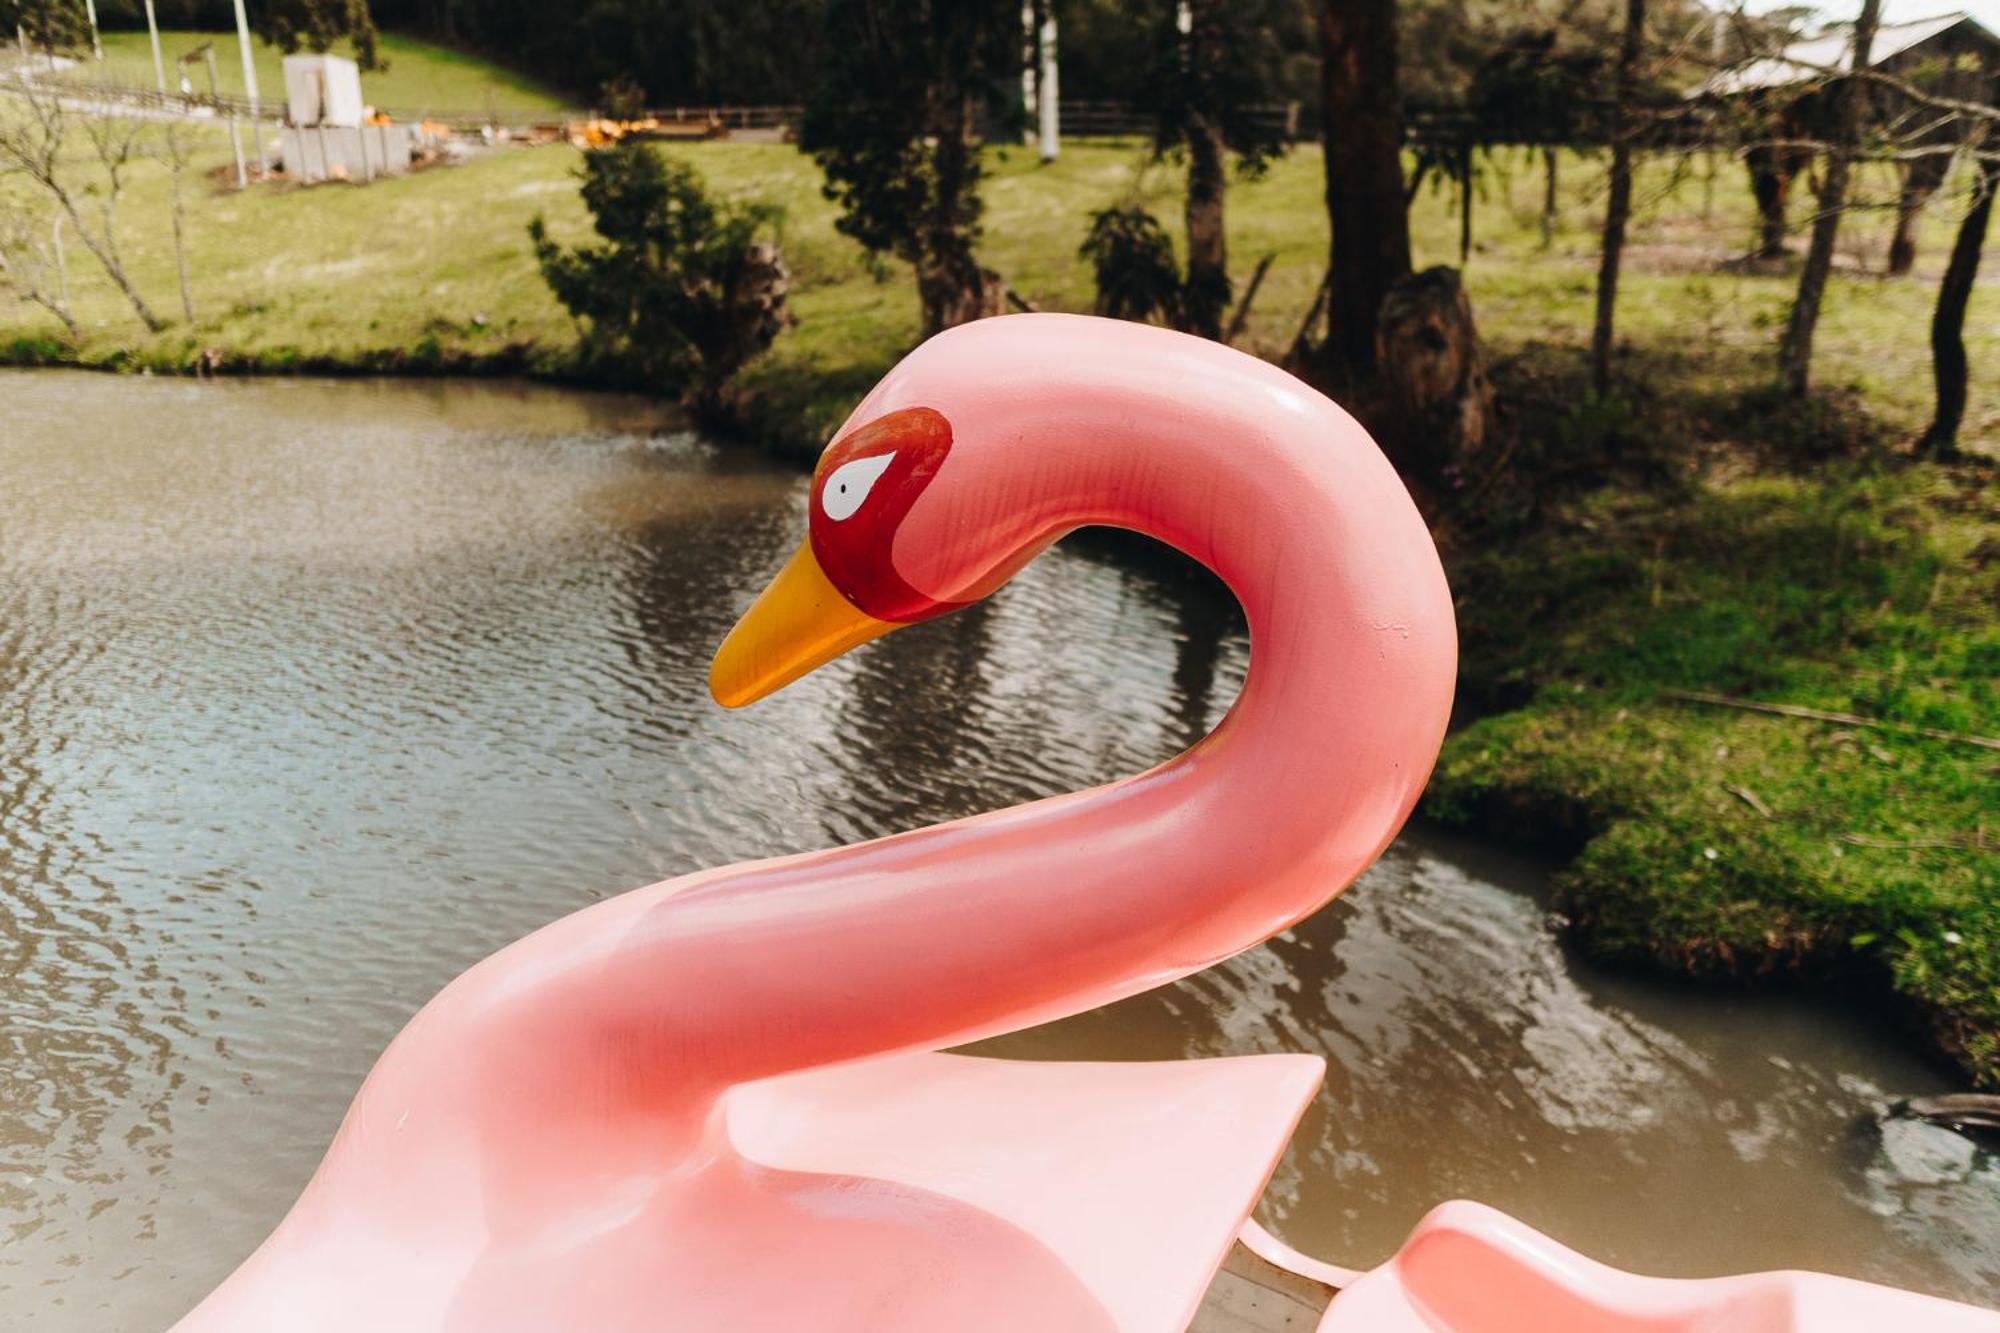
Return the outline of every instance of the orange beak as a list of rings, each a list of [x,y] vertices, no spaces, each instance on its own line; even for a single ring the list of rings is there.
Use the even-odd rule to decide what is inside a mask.
[[[727,708],[741,707],[767,696],[853,648],[900,627],[898,623],[876,619],[853,606],[826,577],[808,542],[804,542],[735,626],[718,649],[710,670],[710,688],[715,701]]]

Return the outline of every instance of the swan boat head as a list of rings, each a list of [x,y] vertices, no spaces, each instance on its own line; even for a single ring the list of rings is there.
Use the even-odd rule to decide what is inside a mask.
[[[914,407],[891,412],[841,436],[824,452],[815,471],[809,499],[809,536],[718,651],[709,680],[716,701],[731,708],[755,701],[852,648],[901,626],[940,616],[965,604],[920,592],[896,567],[894,545],[897,530],[939,474],[952,449],[953,424],[934,408]]]
[[[934,337],[911,353],[859,404],[819,459],[808,496],[808,537],[719,648],[709,677],[712,694],[726,708],[751,704],[864,642],[984,599],[1067,531],[1091,524],[1135,529],[1179,549],[1221,576],[1243,602],[1259,647],[1289,638],[1310,619],[1364,614],[1402,640],[1389,654],[1404,666],[1390,692],[1401,702],[1402,735],[1381,737],[1405,763],[1399,794],[1415,799],[1407,778],[1427,772],[1448,713],[1457,651],[1448,590],[1426,527],[1393,470],[1361,427],[1336,405],[1274,366],[1212,342],[1152,327],[1075,315],[1023,315],[979,321]]]

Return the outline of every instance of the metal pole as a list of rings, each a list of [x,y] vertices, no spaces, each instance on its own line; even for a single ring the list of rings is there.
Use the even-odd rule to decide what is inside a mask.
[[[1023,0],[1021,9],[1022,41],[1021,102],[1024,117],[1024,142],[1031,144],[1035,142],[1035,119],[1038,113],[1038,61],[1036,47],[1036,23],[1034,0]]]
[[[1055,162],[1059,153],[1059,124],[1057,40],[1057,22],[1052,6],[1048,6],[1039,34],[1040,77],[1038,85],[1039,105],[1040,158],[1043,163]]]
[[[234,0],[234,9],[245,87],[250,106],[251,131],[256,145],[260,176],[269,175],[267,152],[260,126],[260,99],[244,0]]]
[[[85,0],[87,16],[91,32],[94,59],[101,63],[104,57],[98,23],[95,0]]]
[[[154,0],[145,0],[145,10],[150,38],[152,59],[155,69],[157,91],[164,97],[166,88],[160,38]]]

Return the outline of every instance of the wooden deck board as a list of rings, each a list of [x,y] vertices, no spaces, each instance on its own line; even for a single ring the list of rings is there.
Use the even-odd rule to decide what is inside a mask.
[[[1334,1287],[1269,1264],[1239,1243],[1235,1244],[1207,1291],[1188,1333],[1314,1333],[1335,1293]]]

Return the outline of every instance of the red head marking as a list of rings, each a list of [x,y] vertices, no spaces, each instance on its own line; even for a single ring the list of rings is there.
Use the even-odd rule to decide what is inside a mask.
[[[891,556],[894,534],[923,490],[935,476],[951,448],[952,432],[946,417],[931,408],[900,409],[865,424],[829,446],[818,463],[810,495],[810,539],[814,554],[829,580],[856,608],[880,620],[907,623],[942,615],[964,603],[939,602],[909,585],[894,567]]]

